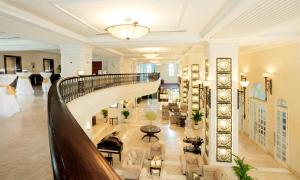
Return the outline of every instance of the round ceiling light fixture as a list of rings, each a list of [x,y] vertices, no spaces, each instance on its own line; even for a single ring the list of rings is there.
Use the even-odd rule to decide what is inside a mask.
[[[127,40],[139,38],[146,35],[146,34],[150,32],[150,28],[149,28],[145,26],[139,25],[138,22],[134,22],[131,24],[124,24],[114,25],[107,28],[105,30],[114,36],[120,39],[125,39]]]

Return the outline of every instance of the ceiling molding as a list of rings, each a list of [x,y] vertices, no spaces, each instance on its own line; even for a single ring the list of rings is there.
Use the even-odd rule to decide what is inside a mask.
[[[10,17],[16,18],[18,20],[34,25],[55,33],[77,40],[81,42],[87,42],[87,38],[79,34],[62,27],[32,14],[14,7],[6,3],[2,2],[0,2],[0,12]]]
[[[0,51],[23,51],[40,50],[38,51],[43,50],[55,50],[59,49],[59,47],[55,45],[45,44],[29,44],[25,45],[24,44],[20,45],[0,45]]]
[[[103,32],[99,30],[95,27],[89,24],[83,20],[72,13],[65,9],[59,5],[55,3],[52,3],[53,6],[64,13],[76,20],[86,26],[95,31],[95,33],[103,33]]]
[[[186,11],[186,10],[188,3],[189,0],[184,0],[183,5],[181,10],[180,15],[178,20],[177,29],[180,29],[183,17]]]
[[[239,50],[239,54],[242,55],[246,55],[254,53],[263,51],[271,49],[285,46],[297,43],[300,43],[300,40],[296,40],[298,41],[290,42],[284,42],[273,44],[264,45],[256,46],[252,48],[250,48],[246,50]]]

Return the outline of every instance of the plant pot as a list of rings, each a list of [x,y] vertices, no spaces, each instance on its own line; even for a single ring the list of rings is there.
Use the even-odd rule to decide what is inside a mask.
[[[194,129],[199,129],[199,124],[194,124]]]

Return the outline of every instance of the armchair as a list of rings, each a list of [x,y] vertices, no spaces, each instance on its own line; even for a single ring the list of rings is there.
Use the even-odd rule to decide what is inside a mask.
[[[181,168],[183,174],[187,174],[186,173],[191,171],[197,173],[199,175],[203,175],[203,164],[204,166],[203,159],[202,160],[201,156],[189,153],[186,153],[180,156]]]
[[[156,142],[152,144],[151,145],[148,150],[148,159],[153,159],[154,156],[160,156],[163,161],[165,158],[165,144],[161,142]]]
[[[125,153],[125,157],[122,164],[124,178],[129,179],[139,179],[140,173],[142,169],[145,157],[145,153],[144,149],[133,148],[129,150]]]

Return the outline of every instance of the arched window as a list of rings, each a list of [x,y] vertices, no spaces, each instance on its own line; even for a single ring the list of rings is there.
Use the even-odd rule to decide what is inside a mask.
[[[169,64],[168,67],[168,72],[170,73],[168,73],[170,77],[174,76],[175,74],[174,70],[175,72],[174,68],[174,64]]]

